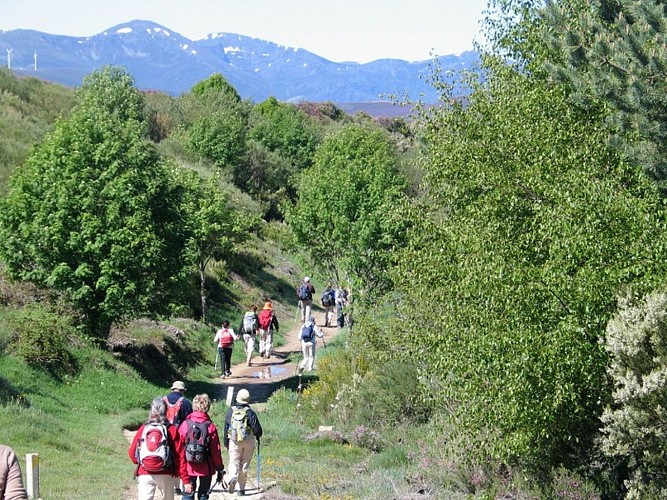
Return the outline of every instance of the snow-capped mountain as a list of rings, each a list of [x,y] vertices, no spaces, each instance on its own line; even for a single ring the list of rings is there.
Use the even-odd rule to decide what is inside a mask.
[[[391,94],[406,95],[417,100],[421,95],[426,102],[435,102],[436,93],[425,81],[435,60],[412,62],[394,59],[383,59],[364,64],[350,62],[335,63],[302,49],[296,49],[237,34],[213,33],[200,40],[191,40],[165,27],[150,21],[135,20],[115,26],[92,37],[73,37],[48,34],[31,30],[0,31],[0,47],[10,50],[7,61],[15,71],[71,86],[80,86],[84,76],[100,66],[111,64],[125,67],[133,76],[138,88],[159,90],[176,95],[187,91],[197,82],[218,71],[235,87],[241,96],[259,102],[271,96],[284,100],[331,101],[340,103],[378,101]],[[471,68],[478,60],[478,53],[472,52],[439,57],[438,61],[443,71]]]

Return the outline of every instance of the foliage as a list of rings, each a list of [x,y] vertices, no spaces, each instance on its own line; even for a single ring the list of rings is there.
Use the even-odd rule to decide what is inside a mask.
[[[667,493],[667,447],[665,440],[667,424],[667,296],[663,293],[654,293],[641,301],[628,297],[619,300],[619,311],[609,322],[606,333],[605,346],[611,357],[609,372],[614,384],[613,405],[606,409],[603,418],[603,450],[612,457],[624,459],[630,472],[630,477],[625,483],[628,498],[663,498]]]
[[[212,260],[222,260],[230,257],[235,245],[244,241],[247,237],[247,232],[255,221],[252,217],[241,211],[236,210],[229,196],[222,190],[219,178],[214,176],[205,181],[197,174],[191,171],[181,172],[181,181],[185,192],[183,198],[183,211],[187,218],[186,224],[189,230],[189,235],[186,245],[188,259],[196,266],[199,277],[199,286],[201,302],[201,318],[205,323],[207,310],[206,271],[209,264]]]
[[[252,115],[252,125],[249,135],[270,150],[276,152],[289,160],[299,171],[310,166],[315,148],[317,144],[314,124],[310,122],[307,115],[297,107],[289,103],[282,103],[271,97],[265,101],[255,106]]]
[[[313,166],[302,174],[299,181],[298,200],[288,215],[288,222],[293,230],[298,243],[314,260],[317,266],[339,283],[347,276],[370,296],[388,287],[389,279],[387,271],[393,261],[394,251],[402,246],[406,223],[395,215],[395,209],[404,200],[405,180],[397,169],[397,158],[394,146],[384,131],[369,125],[348,125],[329,136],[317,149]]]
[[[75,103],[74,91],[61,86],[49,84],[34,78],[17,78],[7,68],[0,68],[0,195],[7,191],[7,182],[13,170],[26,159],[32,146],[42,139],[58,117],[67,113]]]
[[[9,329],[13,336],[12,350],[29,365],[36,368],[40,368],[57,377],[67,374],[74,374],[77,370],[76,363],[68,349],[75,332],[68,317],[51,311],[45,306],[38,304],[31,304],[4,316]]]
[[[59,121],[54,130],[13,177],[9,195],[2,203],[0,214],[0,255],[12,277],[61,290],[79,311],[83,322],[94,336],[105,338],[113,321],[141,314],[157,313],[168,309],[171,285],[183,269],[184,229],[180,223],[179,202],[170,173],[144,139],[143,102],[129,75],[118,69],[107,67],[87,77],[79,93],[80,102],[67,119]]]
[[[219,168],[237,165],[244,156],[246,148],[246,134],[248,109],[249,105],[240,101],[238,94],[228,82],[219,74],[215,74],[207,79],[196,84],[190,93],[183,95],[179,100],[182,122],[185,133],[185,142],[194,152],[211,161]]]
[[[191,93],[199,97],[204,96],[207,94],[225,94],[239,103],[241,100],[240,96],[234,87],[223,77],[221,73],[214,73],[208,78],[197,83],[191,88]]]
[[[598,342],[613,310],[613,297],[624,288],[647,291],[665,278],[663,237],[664,217],[658,193],[638,169],[623,164],[604,145],[605,131],[596,115],[572,108],[560,88],[534,81],[509,68],[498,68],[489,78],[488,89],[481,88],[472,94],[465,106],[458,104],[423,117],[428,149],[425,159],[424,199],[405,209],[414,226],[409,232],[409,246],[399,260],[396,270],[399,320],[386,329],[386,342],[404,342],[406,350],[396,357],[417,357],[425,362],[424,373],[435,405],[446,409],[464,432],[480,439],[478,451],[507,460],[521,460],[538,467],[577,460],[577,455],[588,451],[603,406],[610,396],[605,371],[607,356]],[[425,317],[434,328],[421,328],[418,335],[410,335],[412,327],[423,324]]]
[[[180,110],[176,99],[166,94],[158,92],[149,92],[144,95],[145,105],[144,113],[147,126],[147,133],[149,138],[154,142],[158,143],[170,136],[182,121]]]

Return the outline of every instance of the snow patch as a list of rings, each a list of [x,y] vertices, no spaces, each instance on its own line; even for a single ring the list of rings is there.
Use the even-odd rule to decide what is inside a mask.
[[[262,69],[258,68],[254,68],[255,73],[256,72],[258,72]]]
[[[268,57],[271,55],[268,53],[262,53],[261,55],[264,57]]]
[[[233,53],[243,51],[237,46],[235,47],[229,46],[223,48],[225,54],[232,52]]]
[[[184,50],[187,50],[189,46],[187,45],[189,44],[184,44],[180,45],[180,48]]]
[[[130,33],[133,31],[132,28],[128,27],[123,27],[125,28],[121,28],[116,31],[119,34],[123,34]]]

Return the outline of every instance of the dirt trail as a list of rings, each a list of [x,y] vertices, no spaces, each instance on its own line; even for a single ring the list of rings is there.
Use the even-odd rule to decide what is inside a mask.
[[[281,329],[285,339],[285,344],[274,349],[273,356],[269,359],[264,359],[255,354],[251,362],[251,366],[246,366],[245,362],[232,366],[232,376],[225,378],[216,378],[215,382],[220,386],[215,396],[217,400],[225,400],[230,386],[233,390],[234,398],[239,390],[245,388],[250,392],[253,407],[259,414],[260,422],[262,417],[261,412],[271,394],[279,388],[285,385],[287,380],[296,374],[297,364],[293,361],[289,361],[290,355],[301,352],[300,341],[297,336],[301,326],[300,319],[295,322],[293,318],[287,318],[281,321]],[[246,497],[257,499],[262,498],[265,489],[270,490],[274,484],[260,476],[261,488],[256,488],[256,453],[250,468],[246,488]],[[314,308],[311,313],[324,333],[324,339],[333,338],[337,331],[336,327],[324,327],[324,312]],[[230,494],[222,490],[221,485],[216,485],[208,500],[218,500],[236,498],[239,493]],[[136,485],[127,497],[127,499],[136,498]],[[134,436],[134,432],[123,431],[130,442]],[[234,350],[243,349],[243,342],[235,342]],[[223,461],[227,464],[228,456],[223,449]],[[322,341],[318,340],[318,350],[323,347]],[[156,493],[156,500],[163,498]],[[180,498],[177,494],[176,500]]]

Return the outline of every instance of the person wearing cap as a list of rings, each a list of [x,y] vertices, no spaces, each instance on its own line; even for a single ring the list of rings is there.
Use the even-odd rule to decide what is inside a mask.
[[[243,314],[239,328],[245,345],[246,361],[247,366],[252,366],[252,357],[254,353],[255,341],[256,335],[259,328],[257,310],[257,305],[253,304],[248,308],[250,309]]]
[[[315,323],[315,318],[311,315],[299,330],[299,339],[301,343],[303,358],[298,367],[299,372],[301,372],[305,369],[312,372],[314,365],[317,338],[323,338],[324,335],[322,331]]]
[[[279,324],[276,316],[272,308],[271,302],[267,301],[258,315],[260,342],[259,340],[259,352],[261,357],[269,359],[271,356],[273,345],[273,332],[279,332]]]
[[[306,276],[301,284],[297,288],[297,296],[299,300],[299,307],[301,311],[301,320],[304,324],[311,314],[313,295],[317,292],[310,281],[310,277]]]
[[[186,388],[184,382],[180,381],[175,381],[170,388],[171,392],[164,397],[165,403],[167,406],[167,415],[171,424],[177,427],[183,422],[192,411],[192,404],[185,396]],[[170,417],[173,410],[170,413],[170,408],[177,408],[177,410],[173,416],[173,421]]]
[[[238,391],[236,398],[236,404],[232,405],[228,410],[225,417],[224,434],[224,446],[229,450],[229,459],[228,463],[229,469],[228,492],[233,493],[238,482],[239,490],[241,495],[245,495],[245,489],[247,476],[252,458],[256,445],[259,446],[260,441],[263,431],[256,413],[250,407],[250,395],[247,389],[242,389]],[[233,439],[231,430],[233,415],[240,411],[245,411],[248,426],[250,431],[243,440]]]

